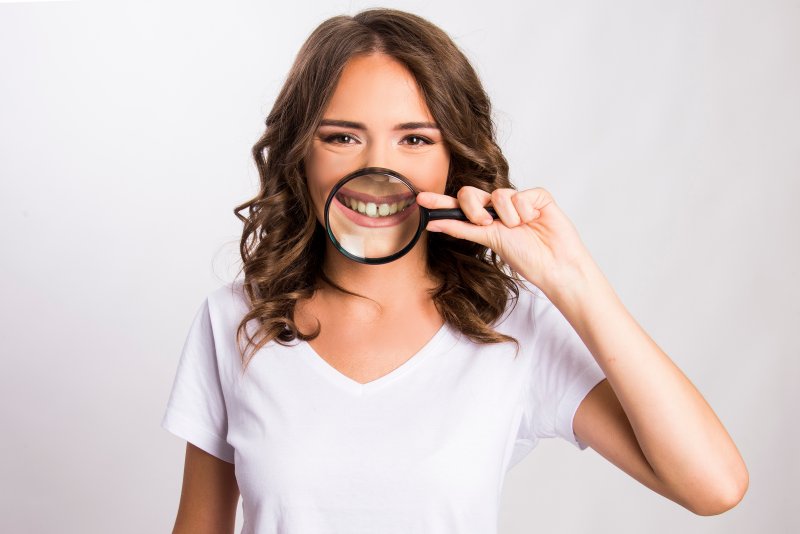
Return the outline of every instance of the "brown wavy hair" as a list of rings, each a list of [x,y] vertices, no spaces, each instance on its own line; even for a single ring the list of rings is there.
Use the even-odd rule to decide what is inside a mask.
[[[492,119],[490,100],[470,62],[443,30],[419,16],[393,9],[369,9],[352,16],[336,16],[321,23],[302,46],[266,121],[266,130],[251,150],[260,176],[260,190],[254,198],[236,207],[233,212],[244,224],[240,247],[244,276],[243,287],[251,306],[235,333],[240,342],[243,334],[254,353],[271,340],[286,346],[295,339],[312,340],[320,334],[321,326],[308,335],[301,332],[293,319],[297,300],[313,297],[319,278],[344,293],[361,296],[333,283],[322,270],[326,233],[317,220],[305,181],[304,158],[347,61],[356,55],[385,54],[405,65],[414,76],[450,151],[450,167],[444,194],[455,197],[462,186],[470,185],[489,192],[498,188],[514,188],[508,177],[508,164],[496,142],[496,126]],[[442,318],[477,343],[514,342],[519,350],[517,339],[497,332],[490,326],[505,312],[509,297],[518,300],[518,274],[488,247],[441,233],[428,233],[427,269],[441,282],[430,294]],[[258,320],[257,340],[247,332],[247,322]],[[239,346],[243,362],[246,353]],[[247,217],[239,213],[248,208]]]

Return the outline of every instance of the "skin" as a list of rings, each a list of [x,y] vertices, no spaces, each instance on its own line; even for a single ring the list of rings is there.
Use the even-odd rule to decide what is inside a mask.
[[[238,484],[235,477],[235,466],[214,456],[187,442],[182,489],[177,517],[172,532],[176,534],[206,534],[233,533],[239,496]]]
[[[443,194],[450,157],[438,128],[397,129],[397,124],[435,122],[414,79],[404,66],[383,55],[356,57],[347,64],[323,119],[361,123],[359,128],[328,123],[320,127],[306,159],[308,187],[319,220],[324,222],[324,205],[332,186],[344,175],[363,166],[380,166],[394,169],[411,178],[420,191],[416,203],[428,208],[462,208],[470,221],[442,220],[429,222],[426,231],[440,231],[490,247],[523,277],[541,289],[572,325],[607,376],[585,397],[574,416],[573,429],[577,437],[640,483],[699,515],[716,515],[734,507],[743,497],[749,485],[749,473],[732,439],[699,391],[631,316],[587,250],[574,227],[547,190],[537,187],[526,190],[500,189],[489,192],[466,186],[453,198]],[[380,305],[321,286],[312,299],[297,305],[296,319],[302,330],[313,329],[318,319],[324,327],[313,348],[339,371],[362,384],[389,372],[428,340],[443,322],[426,291],[436,283],[424,264],[427,240],[425,234],[406,256],[384,265],[363,265],[343,257],[329,242],[324,261],[325,272],[337,283],[375,300]],[[187,443],[184,485],[174,533],[232,532],[239,492],[233,466]],[[358,360],[345,355],[371,351],[371,360]],[[501,219],[493,221],[484,207],[491,203]],[[388,347],[396,352],[376,353],[376,347]],[[411,339],[408,332],[420,332]]]
[[[444,193],[450,160],[449,151],[438,128],[433,127],[397,129],[399,125],[411,123],[435,123],[414,78],[405,67],[393,59],[382,55],[352,57],[345,67],[305,161],[308,188],[320,223],[324,226],[324,205],[331,190],[337,181],[347,174],[362,167],[375,166],[393,169],[408,177],[419,190]],[[433,282],[425,267],[427,239],[423,236],[410,252],[398,260],[381,265],[364,265],[343,257],[328,240],[323,269],[336,282],[378,301],[387,313],[407,308],[408,301],[401,296],[408,295],[415,302]],[[338,304],[373,314],[372,305],[359,298],[345,298]],[[326,125],[326,121],[358,122],[363,128]]]

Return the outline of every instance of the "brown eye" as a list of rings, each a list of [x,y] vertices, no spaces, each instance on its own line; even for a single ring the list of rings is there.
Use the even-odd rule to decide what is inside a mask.
[[[414,146],[421,146],[433,143],[430,140],[424,137],[416,135],[410,135],[405,138],[409,145]]]
[[[331,134],[333,135],[326,136],[323,140],[328,143],[339,144],[352,144],[355,142],[355,138],[348,134]]]

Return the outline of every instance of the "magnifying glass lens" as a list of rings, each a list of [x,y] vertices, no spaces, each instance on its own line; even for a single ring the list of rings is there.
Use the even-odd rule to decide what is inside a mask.
[[[431,209],[419,206],[416,202],[417,189],[407,178],[392,170],[379,167],[367,167],[355,171],[341,179],[331,190],[325,205],[325,225],[329,239],[340,252],[351,259],[366,264],[381,264],[396,260],[411,250],[422,234],[424,228],[430,220],[448,219],[470,221],[460,208]],[[493,206],[485,206],[486,211],[495,219],[500,219]]]
[[[353,175],[337,184],[328,202],[326,215],[329,234],[342,252],[356,260],[366,263],[381,263],[399,253],[414,242],[420,226],[420,209],[416,202],[416,192],[404,181],[388,173],[368,172]]]

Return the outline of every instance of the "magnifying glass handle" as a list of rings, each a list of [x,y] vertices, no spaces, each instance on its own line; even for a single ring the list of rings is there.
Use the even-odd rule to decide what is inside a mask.
[[[458,208],[452,209],[428,209],[428,220],[451,219],[466,221],[470,221],[462,210]],[[499,219],[499,217],[496,213],[493,207],[490,206],[485,208],[491,215],[493,219]]]

